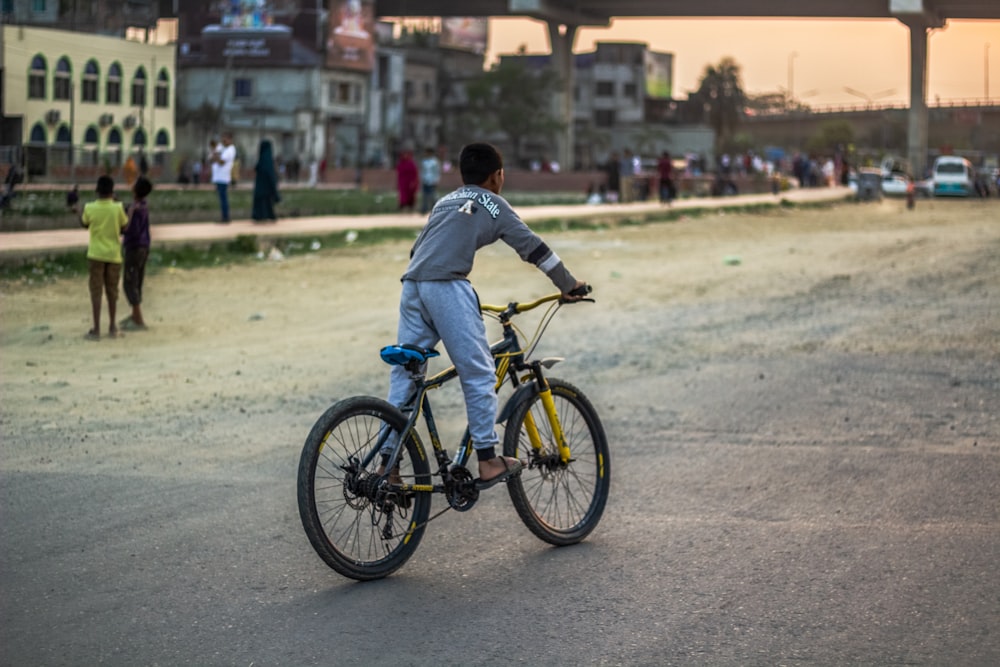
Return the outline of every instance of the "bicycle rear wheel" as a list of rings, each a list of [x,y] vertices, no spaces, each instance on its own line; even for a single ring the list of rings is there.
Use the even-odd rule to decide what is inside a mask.
[[[610,461],[607,441],[597,412],[587,398],[574,386],[561,380],[549,379],[557,414],[572,457],[568,463],[562,462],[552,433],[552,429],[537,392],[529,394],[514,407],[507,422],[504,440],[504,454],[527,460],[528,464],[520,475],[507,482],[508,491],[517,513],[531,532],[544,541],[557,546],[574,544],[584,539],[598,524],[605,508],[610,486]],[[543,447],[537,452],[533,450],[524,425],[530,413],[541,437]]]
[[[406,426],[406,419],[400,410],[384,400],[372,397],[354,397],[336,403],[321,416],[308,435],[301,454],[298,472],[298,504],[303,527],[314,549],[329,566],[342,575],[359,580],[370,580],[385,577],[401,567],[415,551],[422,537],[431,502],[429,493],[387,494],[376,471],[381,459],[380,455],[369,456],[380,444],[380,434],[388,427],[398,436]],[[400,460],[400,475],[406,483],[430,484],[429,466],[422,446],[414,433],[406,436]]]

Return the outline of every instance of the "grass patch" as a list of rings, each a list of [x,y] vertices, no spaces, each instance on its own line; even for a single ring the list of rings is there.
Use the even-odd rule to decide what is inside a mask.
[[[351,247],[369,246],[390,242],[415,240],[416,231],[412,228],[382,227],[316,235],[261,237],[253,235],[241,235],[232,240],[204,245],[154,245],[147,262],[147,274],[153,275],[168,268],[191,269],[267,260],[277,256],[287,257],[333,251]],[[763,214],[774,210],[791,208],[814,209],[831,208],[837,204],[822,202],[799,204],[784,199],[773,203],[680,209],[662,209],[643,214],[632,213],[626,216],[607,215],[584,218],[553,218],[532,222],[530,226],[540,234],[571,231],[604,230],[620,227],[674,222],[722,213],[733,214]],[[76,278],[84,275],[89,271],[83,250],[21,260],[0,257],[0,281],[25,285],[44,285],[63,278]]]

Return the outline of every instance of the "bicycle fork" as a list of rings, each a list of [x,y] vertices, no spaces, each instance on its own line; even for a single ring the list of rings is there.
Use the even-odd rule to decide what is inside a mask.
[[[541,369],[541,361],[534,361],[530,365],[539,393],[539,397],[549,422],[561,462],[566,465],[571,459],[571,452],[566,440],[556,409],[551,389]],[[542,439],[533,415],[530,410],[526,414],[524,424],[532,449],[537,454],[541,453],[543,445]]]

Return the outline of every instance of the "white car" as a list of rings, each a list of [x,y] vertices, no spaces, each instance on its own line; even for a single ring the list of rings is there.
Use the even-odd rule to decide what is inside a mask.
[[[957,156],[938,156],[934,163],[931,179],[933,183],[933,196],[972,196],[976,195],[975,180],[975,173],[971,163],[968,159]]]
[[[905,174],[896,172],[887,175],[883,175],[881,186],[882,192],[885,196],[906,196],[911,183],[910,178]]]

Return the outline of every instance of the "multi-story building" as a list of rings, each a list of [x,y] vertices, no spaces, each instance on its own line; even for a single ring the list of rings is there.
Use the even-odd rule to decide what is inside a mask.
[[[148,153],[153,164],[162,164],[175,146],[173,86],[176,80],[174,45],[155,45],[121,38],[20,25],[3,25],[0,40],[3,70],[3,103],[0,120],[0,145],[7,147],[5,160],[22,159],[29,175],[71,173],[78,169],[118,166],[129,153]]]
[[[612,152],[628,149],[651,159],[665,149],[677,154],[692,152],[703,153],[711,150],[712,132],[702,125],[683,125],[675,122],[669,111],[672,104],[673,54],[650,51],[646,44],[629,42],[598,42],[593,52],[574,54],[574,167],[591,168],[606,161]],[[532,68],[548,67],[550,57],[546,55],[509,55],[501,58],[516,60]],[[540,144],[526,147],[523,153],[541,156],[552,147]]]

